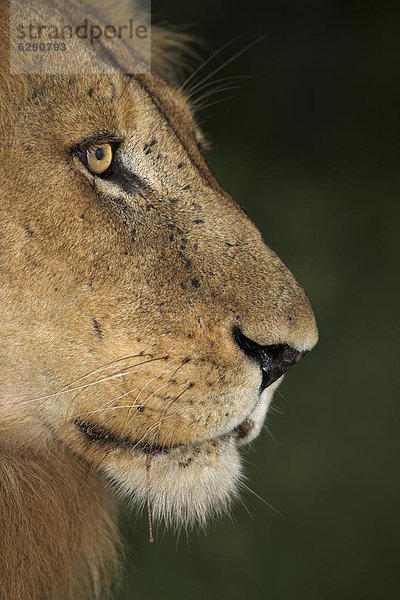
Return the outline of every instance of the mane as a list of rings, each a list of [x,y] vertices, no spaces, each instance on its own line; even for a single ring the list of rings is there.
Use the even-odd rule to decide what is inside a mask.
[[[8,600],[23,600],[103,598],[110,594],[122,557],[121,544],[116,521],[117,512],[105,482],[67,448],[53,440],[42,440],[35,445],[32,434],[28,444],[22,441],[32,424],[20,420],[17,407],[8,406],[0,397],[0,596]],[[26,91],[28,77],[10,74],[9,63],[9,2],[0,0],[0,99],[1,103],[0,126],[3,144],[13,126],[13,108]],[[175,79],[189,38],[184,34],[170,33],[159,26],[152,29],[152,70],[171,81]],[[132,11],[131,2],[119,2],[106,8],[115,18],[116,11]],[[67,4],[76,6],[76,0]]]
[[[115,522],[115,511],[98,477],[63,448],[52,445],[33,454],[31,450],[8,451],[0,446],[0,589],[1,597],[10,600],[76,599],[95,598],[106,597],[117,570],[120,556],[120,544],[118,531]]]

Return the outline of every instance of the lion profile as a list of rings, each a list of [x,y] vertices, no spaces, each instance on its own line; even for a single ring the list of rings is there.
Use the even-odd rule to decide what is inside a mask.
[[[1,0],[0,76],[1,80],[0,295],[2,314],[0,325],[0,588],[2,597],[12,600],[107,597],[122,551],[116,523],[115,495],[125,494],[139,506],[149,503],[155,518],[177,524],[205,523],[209,516],[227,510],[238,489],[241,476],[239,448],[259,434],[272,396],[285,371],[317,343],[317,329],[309,300],[291,273],[265,244],[253,223],[223,190],[209,170],[203,152],[204,140],[187,96],[171,78],[171,67],[182,41],[162,31],[154,31],[152,65],[131,73],[128,61],[149,65],[148,57],[138,56],[127,43],[118,54],[102,39],[97,46],[98,73],[80,72],[80,53],[68,53],[68,72],[13,74],[9,70],[10,50],[14,41],[9,26],[10,6]],[[76,0],[67,4],[54,0],[43,3],[52,14],[78,21],[89,14],[106,23],[109,15]]]

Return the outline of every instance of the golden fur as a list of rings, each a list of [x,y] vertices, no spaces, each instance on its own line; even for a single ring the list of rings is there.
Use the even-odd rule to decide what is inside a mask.
[[[198,146],[201,138],[188,100],[171,81],[164,48],[169,47],[173,58],[182,41],[154,31],[152,71],[132,77],[125,75],[130,52],[112,59],[120,68],[111,73],[19,76],[9,74],[8,4],[2,0],[0,54],[0,171],[0,305],[0,596],[10,600],[105,597],[120,552],[110,485],[140,505],[150,499],[156,517],[176,523],[204,522],[210,513],[225,510],[236,492],[240,474],[239,445],[253,439],[260,431],[276,382],[259,397],[260,369],[236,346],[231,332],[235,326],[261,345],[286,344],[301,351],[312,349],[318,335],[308,298],[285,266],[263,242],[257,229],[215,181]],[[114,182],[92,176],[73,150],[88,137],[100,134],[118,140],[121,174]],[[69,8],[79,10],[79,2],[68,2]]]

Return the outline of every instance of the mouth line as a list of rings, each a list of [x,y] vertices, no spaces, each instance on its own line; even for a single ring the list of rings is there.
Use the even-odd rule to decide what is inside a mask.
[[[149,454],[155,455],[162,454],[167,454],[174,450],[180,449],[185,450],[192,449],[196,450],[200,449],[203,444],[221,442],[229,439],[235,437],[237,441],[243,440],[250,432],[254,424],[250,418],[245,418],[240,424],[227,433],[199,442],[195,442],[191,444],[172,444],[168,445],[152,444],[141,441],[133,441],[132,438],[119,436],[107,428],[85,420],[77,419],[73,422],[88,441],[102,447],[124,449],[139,452],[146,455]]]

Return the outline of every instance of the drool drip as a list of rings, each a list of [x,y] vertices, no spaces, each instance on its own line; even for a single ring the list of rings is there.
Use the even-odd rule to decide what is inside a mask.
[[[146,471],[146,480],[147,502],[147,511],[149,530],[149,543],[154,543],[153,526],[153,519],[151,499],[151,476],[150,472],[151,464],[153,458],[153,454],[149,453],[146,457],[146,461],[145,465]]]

